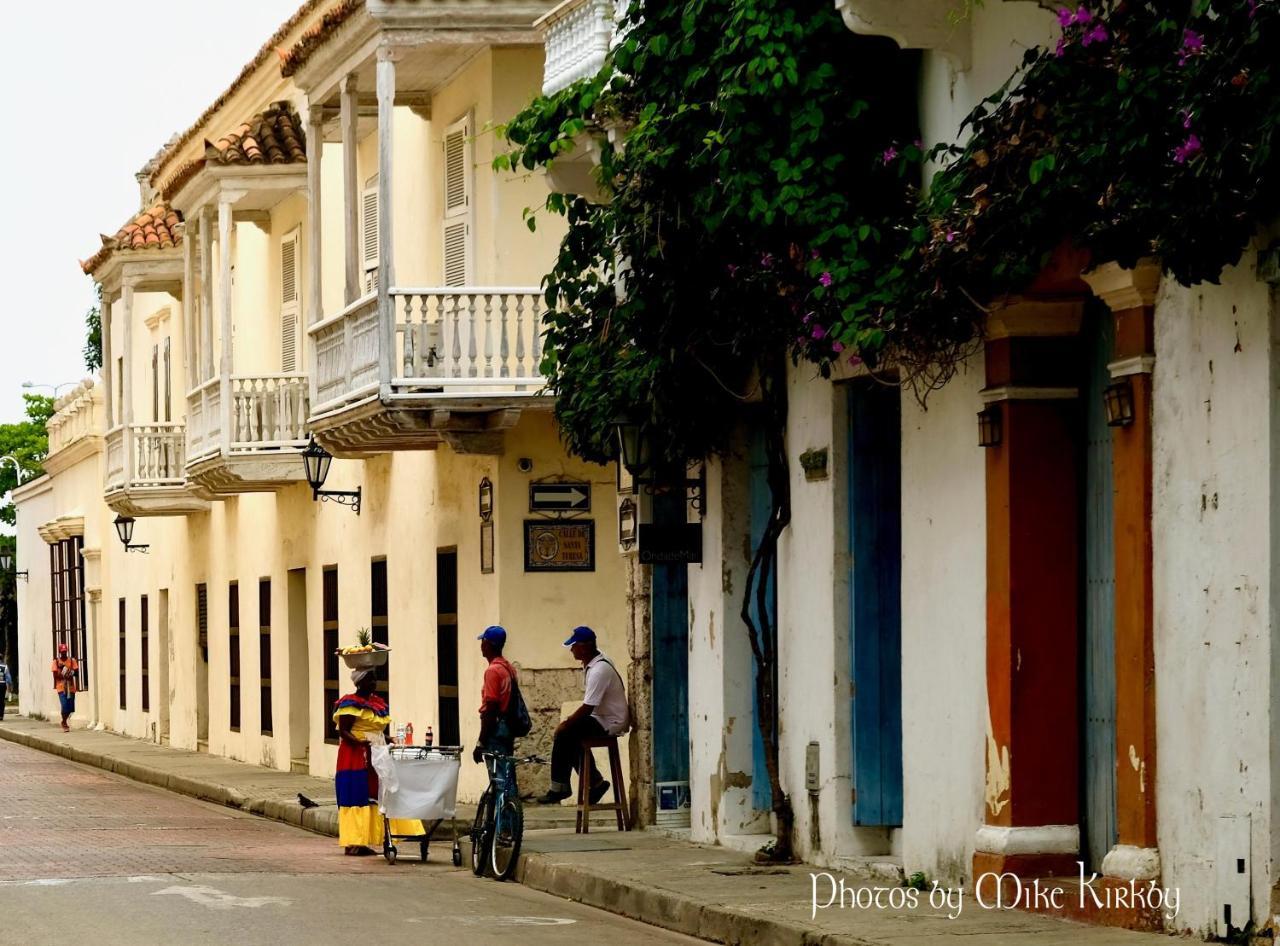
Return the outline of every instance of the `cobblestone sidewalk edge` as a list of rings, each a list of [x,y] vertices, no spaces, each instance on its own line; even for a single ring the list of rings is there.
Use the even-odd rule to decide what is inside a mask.
[[[304,809],[299,803],[247,796],[227,786],[169,773],[144,765],[114,758],[28,733],[0,727],[0,738],[46,753],[59,756],[74,762],[112,772],[135,781],[306,829],[325,836],[337,837],[337,809],[332,806]]]

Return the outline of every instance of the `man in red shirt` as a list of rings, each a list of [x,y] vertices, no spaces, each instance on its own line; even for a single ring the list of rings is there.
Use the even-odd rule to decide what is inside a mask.
[[[52,663],[52,671],[55,689],[59,696],[61,716],[61,726],[64,732],[69,730],[68,718],[75,712],[75,695],[77,691],[76,675],[78,671],[78,662],[69,655],[68,644],[62,643],[58,645],[58,655]]]
[[[482,703],[479,710],[481,727],[477,745],[473,753],[473,760],[478,763],[482,761],[482,752],[487,751],[510,755],[514,750],[514,738],[508,725],[508,714],[517,677],[515,669],[502,655],[508,635],[503,627],[495,625],[486,628],[478,638],[482,654],[488,662],[482,685]]]

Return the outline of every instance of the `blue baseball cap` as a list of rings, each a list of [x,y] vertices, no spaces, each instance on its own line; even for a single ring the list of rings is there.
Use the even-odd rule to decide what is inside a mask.
[[[486,640],[496,645],[505,645],[507,637],[507,631],[502,627],[495,624],[485,628],[483,632],[477,637],[477,640]]]
[[[564,642],[564,646],[568,647],[578,643],[589,643],[594,644],[597,639],[595,632],[589,627],[585,626],[579,626],[574,628],[569,638]]]

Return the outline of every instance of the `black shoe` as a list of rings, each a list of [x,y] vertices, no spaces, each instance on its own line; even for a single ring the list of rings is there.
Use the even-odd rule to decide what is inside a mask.
[[[558,792],[551,790],[534,800],[534,804],[545,805],[559,805],[562,801],[570,796],[570,792]]]
[[[589,791],[589,799],[592,806],[598,804],[610,788],[610,783],[604,779],[592,786]]]

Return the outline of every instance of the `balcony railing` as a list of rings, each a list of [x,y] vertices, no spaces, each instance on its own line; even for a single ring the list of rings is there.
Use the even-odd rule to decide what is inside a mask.
[[[338,316],[312,327],[316,356],[316,413],[328,412],[348,403],[377,395],[380,381],[388,382],[393,396],[451,397],[536,394],[544,385],[540,370],[542,347],[540,316],[543,308],[540,290],[531,287],[396,288],[389,291],[394,322],[394,349],[391,354],[392,378],[380,379],[380,341],[377,298],[372,296],[359,300]]]
[[[229,382],[230,400],[224,405],[221,378],[215,377],[195,388],[188,396],[189,460],[193,463],[220,452],[228,454],[296,448],[307,438],[306,425],[309,402],[307,375],[303,373],[281,373],[265,375],[233,375]]]
[[[594,75],[603,65],[613,40],[615,19],[625,11],[627,0],[581,0],[573,4],[564,4],[546,16],[544,31],[545,55],[543,93],[550,96],[580,79]]]
[[[107,433],[107,460],[106,483],[108,490],[115,488],[182,487],[184,483],[185,434],[184,425],[177,423],[157,423],[116,427]]]

